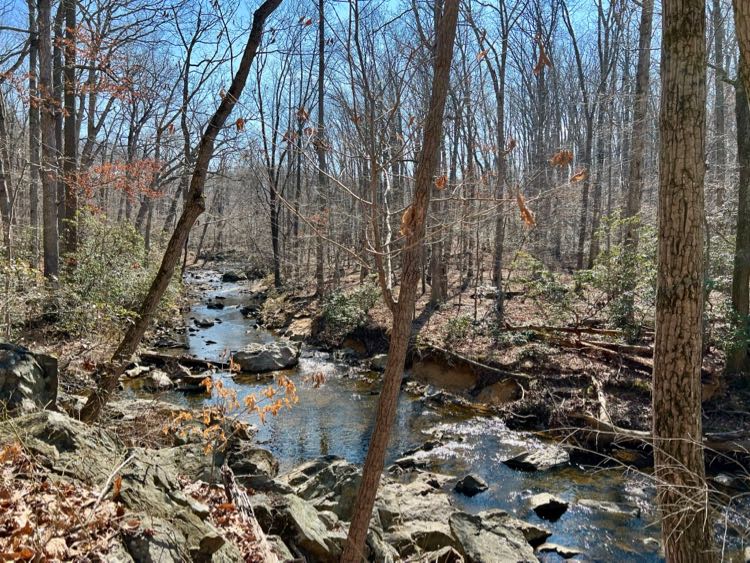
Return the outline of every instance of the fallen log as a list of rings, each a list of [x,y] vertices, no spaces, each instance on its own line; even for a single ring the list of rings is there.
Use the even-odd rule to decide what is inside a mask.
[[[620,353],[642,357],[649,358],[653,357],[653,350],[652,346],[621,344],[603,341],[592,341],[580,340],[580,344],[602,348],[606,348],[614,351]]]
[[[539,332],[559,332],[575,334],[580,334],[584,333],[615,337],[627,337],[624,331],[616,329],[604,329],[584,326],[570,327],[564,327],[548,325],[529,325],[513,326],[506,322],[505,325],[505,330],[511,332],[522,332],[526,331]],[[644,337],[653,337],[653,331],[646,331],[642,333]]]

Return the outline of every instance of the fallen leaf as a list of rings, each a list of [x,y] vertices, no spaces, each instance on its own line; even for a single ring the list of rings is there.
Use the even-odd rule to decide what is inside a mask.
[[[570,178],[570,182],[573,183],[579,182],[587,179],[588,177],[588,172],[585,168],[580,170]]]
[[[68,554],[68,550],[66,542],[64,538],[58,537],[54,537],[48,541],[44,549],[46,555],[51,558],[56,559],[64,559]]]

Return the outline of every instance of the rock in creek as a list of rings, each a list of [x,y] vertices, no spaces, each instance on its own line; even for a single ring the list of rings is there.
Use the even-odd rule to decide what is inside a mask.
[[[526,540],[522,533],[510,524],[507,520],[492,513],[482,513],[474,515],[456,511],[449,519],[450,527],[459,544],[458,548],[468,563],[501,562],[501,561],[530,562],[537,561],[532,548]]]
[[[24,347],[7,343],[0,343],[0,407],[12,414],[22,414],[45,408],[55,408],[58,386],[57,361],[54,357],[41,354],[34,354]]]
[[[203,329],[212,327],[215,325],[215,321],[208,319],[194,319],[194,321],[195,325],[199,328],[203,328]]]
[[[557,446],[547,446],[533,451],[527,451],[519,455],[504,461],[505,465],[513,469],[531,472],[536,471],[544,471],[556,467],[566,465],[570,462],[570,457],[567,451]]]
[[[456,491],[469,497],[472,497],[480,493],[485,491],[489,488],[487,483],[480,477],[476,475],[469,474],[457,482],[455,486]]]
[[[173,388],[175,385],[168,375],[162,370],[155,369],[150,371],[145,379],[143,384],[145,389],[152,391],[164,391]]]
[[[231,283],[240,281],[244,281],[248,279],[246,273],[239,271],[228,271],[222,274],[221,281],[227,283]]]
[[[557,520],[567,511],[568,503],[560,498],[548,493],[540,493],[531,497],[530,502],[531,507],[540,518],[553,522]]]
[[[622,516],[632,518],[636,518],[640,517],[640,509],[635,506],[608,501],[604,501],[589,499],[582,499],[578,501],[579,505],[586,507],[595,511],[606,513],[612,515]]]
[[[557,553],[561,557],[565,559],[569,559],[578,556],[582,554],[582,551],[576,548],[572,548],[564,546],[554,543],[545,543],[537,548],[537,551],[541,553]]]
[[[294,343],[281,341],[264,344],[252,343],[245,350],[233,353],[233,359],[240,367],[242,372],[260,373],[290,368],[298,364],[300,352],[300,345]]]

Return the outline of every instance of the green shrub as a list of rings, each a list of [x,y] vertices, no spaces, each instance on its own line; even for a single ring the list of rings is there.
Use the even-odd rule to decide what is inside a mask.
[[[158,253],[147,254],[143,239],[131,224],[109,222],[104,216],[85,211],[79,214],[78,222],[80,243],[75,253],[64,257],[59,290],[59,328],[74,336],[90,333],[107,334],[124,330],[128,322],[134,317],[158,269],[160,258]],[[162,302],[160,313],[171,306],[176,298],[179,283],[172,283]]]
[[[461,315],[450,319],[449,319],[446,326],[445,342],[448,344],[455,344],[465,339],[469,335],[472,324],[472,318],[468,315]]]
[[[327,337],[337,340],[364,324],[367,318],[368,313],[377,302],[380,297],[380,291],[374,283],[368,281],[356,288],[348,292],[341,290],[334,292],[327,297],[323,304],[323,316]]]

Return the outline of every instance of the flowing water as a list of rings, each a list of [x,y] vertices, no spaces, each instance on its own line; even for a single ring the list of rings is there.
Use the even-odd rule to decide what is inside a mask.
[[[660,561],[653,505],[654,489],[645,477],[613,469],[582,468],[574,466],[543,472],[527,473],[510,469],[501,462],[526,449],[544,445],[532,435],[507,429],[499,418],[480,416],[452,407],[429,404],[420,397],[402,393],[387,463],[391,463],[405,451],[438,436],[443,445],[428,452],[429,470],[459,477],[471,472],[481,476],[489,485],[489,490],[472,498],[450,492],[453,502],[462,509],[472,512],[493,508],[503,509],[531,522],[541,524],[554,533],[547,541],[579,549],[586,555],[581,559],[597,561]],[[304,349],[298,368],[287,372],[297,384],[299,404],[259,426],[258,441],[278,458],[282,472],[317,456],[333,454],[359,464],[363,462],[374,420],[378,397],[377,375],[365,373],[320,351]],[[188,354],[216,361],[225,358],[227,350],[239,350],[251,342],[268,342],[275,338],[269,332],[251,327],[252,323],[243,317],[238,308],[245,303],[242,286],[218,283],[214,277],[200,280],[209,285],[201,300],[187,315],[188,326],[192,326],[192,319],[210,319],[216,322],[214,326],[187,334]],[[551,492],[570,502],[570,508],[556,523],[540,520],[528,505],[528,497],[539,492]],[[576,504],[576,500],[584,498],[619,502],[638,506],[642,510],[640,519],[603,514]],[[236,390],[240,398],[250,393],[260,394],[270,380],[254,377],[219,374],[226,386]],[[211,399],[174,393],[165,397],[194,408]],[[326,382],[318,389],[304,376],[323,372]],[[206,302],[223,296],[224,309],[207,309]],[[557,561],[557,555],[540,555],[544,560]]]

